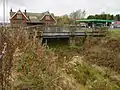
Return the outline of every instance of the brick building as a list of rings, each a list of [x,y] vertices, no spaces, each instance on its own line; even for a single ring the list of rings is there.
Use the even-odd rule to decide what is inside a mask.
[[[27,12],[26,9],[23,13],[21,10],[16,11],[18,12],[13,12],[11,8],[10,13],[10,22],[12,26],[18,26],[16,25],[24,26],[28,25],[26,26],[31,25],[29,26],[36,25],[55,25],[57,22],[54,16],[55,15],[48,12],[49,11],[41,13],[37,13]]]

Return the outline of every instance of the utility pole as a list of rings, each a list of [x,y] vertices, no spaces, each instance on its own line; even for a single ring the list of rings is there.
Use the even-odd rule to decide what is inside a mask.
[[[6,8],[6,3],[5,5],[6,1],[7,0],[3,0],[3,26],[5,26],[5,18],[6,14],[5,16],[6,12],[5,14]]]

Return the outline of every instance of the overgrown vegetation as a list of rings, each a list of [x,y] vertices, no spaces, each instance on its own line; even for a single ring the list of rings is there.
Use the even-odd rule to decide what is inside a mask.
[[[99,90],[97,89],[106,90],[119,90],[120,88],[119,61],[119,50],[120,46],[119,37],[118,39],[114,39],[109,37],[99,38],[92,37],[92,38],[88,37],[83,45],[83,47],[79,48],[75,48],[67,46],[53,48],[49,48],[49,47],[45,45],[41,45],[37,39],[35,37],[31,40],[28,39],[28,35],[25,29],[21,28],[13,29],[8,28],[10,29],[3,29],[0,31],[1,33],[0,40],[1,38],[0,45],[0,51],[2,51],[4,43],[7,43],[8,47],[7,45],[6,53],[2,59],[3,61],[3,68],[1,68],[1,76],[3,79],[2,81],[0,78],[1,86],[3,82],[3,87],[7,90]]]

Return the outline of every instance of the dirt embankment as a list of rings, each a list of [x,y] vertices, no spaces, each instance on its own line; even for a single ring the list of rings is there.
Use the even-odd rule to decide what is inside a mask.
[[[83,46],[83,55],[85,56],[85,60],[89,61],[94,64],[96,64],[100,66],[103,66],[108,67],[113,70],[118,72],[119,74],[120,72],[120,38],[103,37],[101,37],[103,38],[99,37],[100,38],[96,37],[88,37]]]

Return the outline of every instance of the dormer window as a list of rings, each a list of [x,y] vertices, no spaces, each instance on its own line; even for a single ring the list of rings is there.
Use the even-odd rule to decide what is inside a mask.
[[[17,14],[17,19],[22,20],[22,15],[21,14]]]

